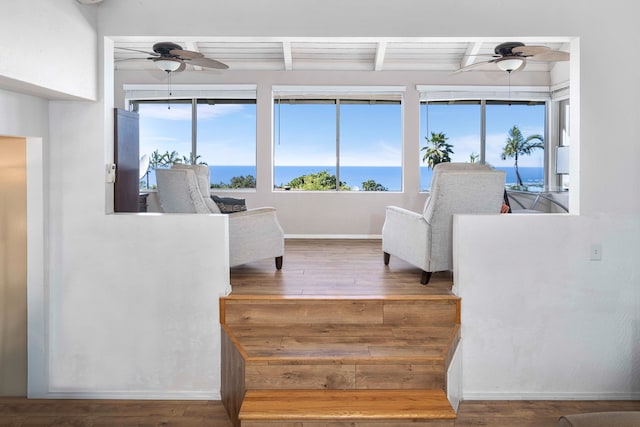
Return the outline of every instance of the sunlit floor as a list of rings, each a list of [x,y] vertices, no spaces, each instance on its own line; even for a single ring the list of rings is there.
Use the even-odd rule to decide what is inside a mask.
[[[285,245],[283,270],[277,271],[273,259],[246,264],[231,269],[232,294],[288,295],[358,296],[413,295],[451,295],[452,277],[451,272],[439,272],[433,274],[428,285],[420,285],[421,270],[393,256],[388,266],[384,265],[381,241],[374,239],[367,240],[333,239],[287,239]]]

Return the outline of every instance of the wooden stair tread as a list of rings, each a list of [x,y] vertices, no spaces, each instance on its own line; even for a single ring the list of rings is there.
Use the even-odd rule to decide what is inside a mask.
[[[423,294],[382,295],[374,295],[370,294],[364,295],[325,295],[321,294],[315,295],[294,295],[260,294],[231,294],[221,298],[228,301],[273,301],[278,302],[291,301],[295,302],[306,301],[374,301],[378,300],[383,301],[440,301],[444,300],[451,301],[456,301],[461,298],[448,291],[447,293]]]
[[[343,363],[347,362],[386,363],[390,362],[421,363],[441,363],[447,356],[452,344],[459,336],[459,325],[436,327],[432,326],[422,327],[407,327],[376,325],[337,325],[320,325],[240,326],[227,325],[226,329],[233,337],[247,361],[267,361],[271,363],[289,363],[293,360],[309,363]]]
[[[239,414],[241,420],[375,420],[449,420],[457,418],[443,390],[247,390]]]

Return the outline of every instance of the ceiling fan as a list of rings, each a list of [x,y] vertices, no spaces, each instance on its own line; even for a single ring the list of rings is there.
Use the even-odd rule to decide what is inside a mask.
[[[180,45],[170,42],[160,42],[154,44],[151,52],[136,49],[121,47],[116,47],[119,49],[143,53],[149,55],[146,59],[154,62],[156,66],[167,73],[184,71],[187,64],[206,68],[217,69],[229,69],[228,65],[216,60],[205,57],[202,53],[183,49]]]
[[[569,52],[554,50],[545,46],[528,46],[520,42],[506,42],[495,46],[493,59],[479,62],[471,64],[456,71],[461,72],[469,70],[488,63],[495,63],[501,71],[506,71],[510,73],[521,69],[525,66],[527,59],[534,61],[551,62],[568,61],[570,57]]]

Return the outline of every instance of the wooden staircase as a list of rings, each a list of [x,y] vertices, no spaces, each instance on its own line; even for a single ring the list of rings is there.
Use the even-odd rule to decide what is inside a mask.
[[[234,426],[251,427],[338,427],[386,426],[391,427],[454,426],[455,413],[446,396],[447,370],[460,338],[460,299],[453,295],[424,295],[369,297],[328,297],[232,295],[220,300],[222,333],[222,400]]]

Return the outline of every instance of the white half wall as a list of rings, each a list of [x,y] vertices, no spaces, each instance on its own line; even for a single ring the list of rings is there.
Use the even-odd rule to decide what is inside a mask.
[[[43,302],[40,307],[30,305],[30,309],[45,313],[43,324],[28,327],[30,336],[44,336],[44,345],[39,358],[30,359],[29,369],[43,373],[43,377],[30,379],[29,397],[157,398],[168,399],[220,399],[220,339],[218,298],[229,289],[228,218],[223,215],[108,214],[105,204],[105,146],[112,144],[112,132],[105,132],[104,115],[111,107],[102,103],[67,101],[51,101],[49,111],[51,125],[49,161],[50,211],[49,231],[50,237],[48,282],[30,293],[30,299]]]
[[[613,215],[606,218],[562,215],[511,214],[482,216],[457,216],[454,225],[454,291],[462,298],[463,382],[463,399],[640,399],[640,269],[637,262],[640,251],[640,218],[636,215]],[[595,243],[602,245],[602,260],[590,261],[590,246]]]
[[[50,315],[48,322],[48,390],[41,397],[197,399],[220,399],[220,354],[219,297],[225,294],[228,287],[227,217],[222,215],[154,214],[116,214],[103,216],[77,227],[71,245],[64,245],[59,280],[54,280],[47,296]]]

